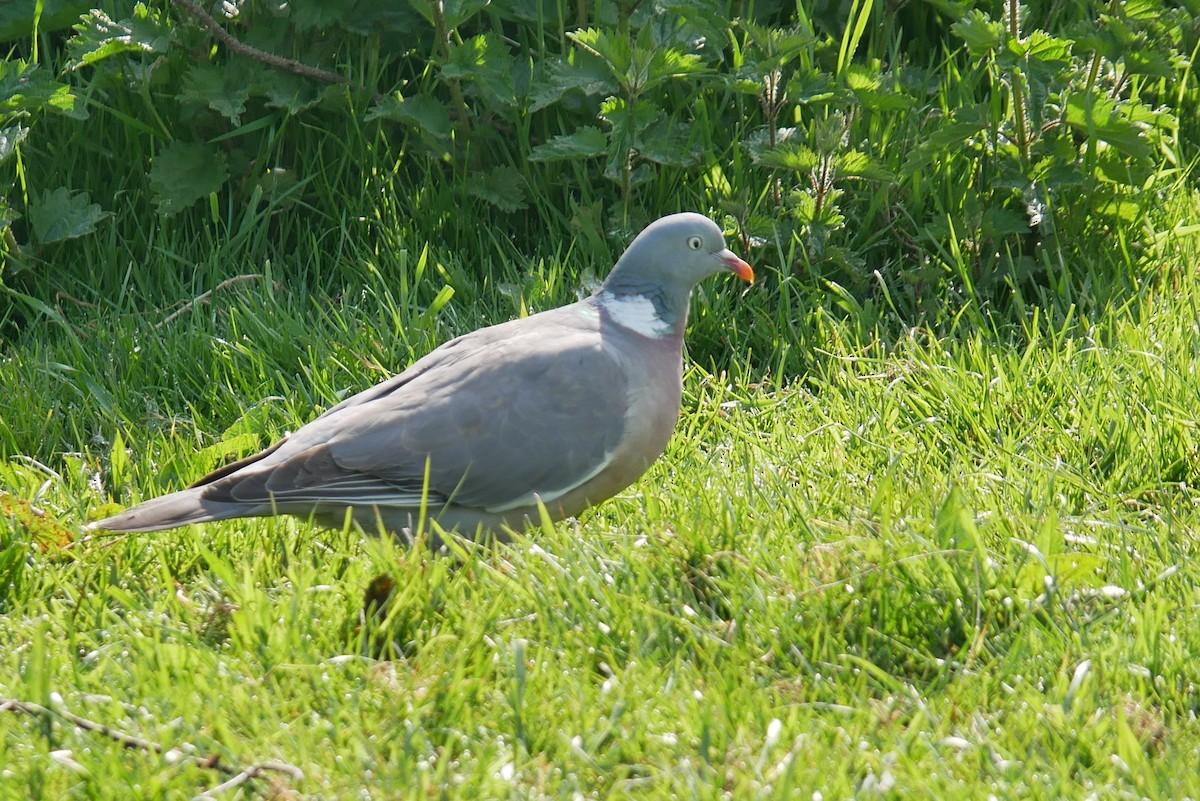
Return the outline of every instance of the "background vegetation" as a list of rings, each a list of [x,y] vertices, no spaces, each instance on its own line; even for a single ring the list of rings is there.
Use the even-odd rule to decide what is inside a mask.
[[[1198,795],[1196,550],[1200,325],[1197,54],[1200,8],[1191,2],[765,2],[514,0],[81,3],[45,0],[0,5],[0,387],[0,797],[194,797],[262,759],[280,763],[226,793],[283,797],[850,797],[855,796],[1175,798]],[[669,452],[640,485],[591,514],[502,548],[465,547],[451,559],[290,521],[228,523],[153,536],[83,536],[80,526],[110,508],[169,490],[258,447],[462,331],[567,301],[592,284],[646,221],[685,208],[713,215],[762,277],[747,293],[714,281],[696,293],[684,418]]]

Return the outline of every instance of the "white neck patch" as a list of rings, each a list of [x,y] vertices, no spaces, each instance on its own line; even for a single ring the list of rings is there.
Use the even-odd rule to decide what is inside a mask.
[[[652,301],[643,295],[616,295],[606,290],[599,295],[599,302],[615,323],[645,337],[658,338],[671,332],[671,325],[660,317]]]

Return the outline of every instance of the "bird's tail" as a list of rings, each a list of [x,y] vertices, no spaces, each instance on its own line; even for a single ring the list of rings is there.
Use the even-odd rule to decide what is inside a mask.
[[[205,499],[200,489],[186,489],[144,502],[121,513],[89,524],[87,529],[102,529],[115,532],[148,532],[169,529],[189,524],[221,520],[255,514],[255,507],[244,504],[216,501]]]

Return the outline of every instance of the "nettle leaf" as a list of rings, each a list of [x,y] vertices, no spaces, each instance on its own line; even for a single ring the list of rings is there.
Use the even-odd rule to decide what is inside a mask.
[[[788,97],[796,103],[805,104],[811,104],[825,102],[837,96],[839,92],[839,88],[831,75],[815,70],[799,71],[789,80],[786,91]]]
[[[970,143],[986,129],[988,124],[986,111],[978,107],[965,107],[954,111],[949,117],[923,139],[920,145],[910,152],[904,163],[903,174],[909,177],[916,174],[947,153],[953,153]]]
[[[29,207],[28,214],[35,238],[40,244],[49,244],[94,233],[97,223],[111,215],[96,204],[89,202],[90,198],[86,191],[72,192],[64,186],[54,190],[44,191],[39,199]]]
[[[631,105],[625,98],[610,97],[601,104],[600,117],[611,125],[614,131],[633,136],[639,135],[662,117],[662,111],[648,101],[638,100]]]
[[[529,98],[531,111],[537,111],[561,100],[569,93],[576,91],[586,95],[610,95],[615,93],[619,87],[613,79],[610,69],[602,60],[590,55],[573,53],[571,58],[556,57],[539,63]]]
[[[453,30],[487,6],[491,0],[408,0],[411,4],[431,26],[435,26],[433,6],[433,2],[438,2],[441,7],[442,16],[447,29]]]
[[[991,19],[988,15],[977,9],[972,9],[950,27],[952,32],[963,39],[969,53],[976,58],[981,58],[990,54],[1008,39],[1007,33],[1002,23]]]
[[[20,144],[27,136],[29,132],[29,128],[21,125],[12,125],[0,130],[0,164],[12,155]]]
[[[184,76],[183,89],[178,96],[182,101],[201,103],[225,117],[235,126],[240,125],[240,118],[245,109],[245,105],[251,94],[251,86],[244,73],[231,62],[219,65],[201,64],[192,66]]]
[[[461,44],[451,45],[449,60],[441,68],[442,77],[467,81],[469,90],[491,105],[511,108],[517,104],[513,80],[514,57],[496,35],[490,33],[474,36]]]
[[[656,128],[654,136],[644,140],[638,154],[645,160],[666,166],[679,167],[691,166],[699,162],[704,152],[702,144],[696,140],[695,132],[691,125],[683,123],[674,123],[662,130]]]
[[[708,72],[699,55],[683,52],[676,47],[655,45],[652,28],[647,26],[640,31],[636,44],[619,35],[611,35],[602,29],[586,29],[568,34],[576,44],[605,63],[625,94],[636,95],[668,80]]]
[[[289,13],[288,18],[297,31],[303,32],[321,29],[340,24],[342,20],[342,14],[350,4],[336,3],[331,3],[324,0],[290,0],[286,5]]]
[[[1008,45],[1010,50],[1059,70],[1070,65],[1072,52],[1072,44],[1070,40],[1051,36],[1040,30],[1034,30],[1023,40],[1010,40]]]
[[[800,173],[809,173],[816,167],[820,160],[819,155],[814,150],[799,142],[789,142],[780,143],[773,148],[769,146],[750,149],[752,160],[759,165],[773,169],[782,169]]]
[[[530,161],[543,161],[576,160],[596,157],[605,154],[607,147],[607,139],[601,130],[593,126],[584,126],[572,134],[556,136],[546,143],[534,147],[526,158]]]
[[[892,181],[894,177],[892,173],[868,155],[855,149],[836,154],[834,161],[838,175],[842,176],[884,181]]]
[[[525,183],[521,173],[516,168],[509,166],[501,166],[487,171],[469,183],[468,192],[473,196],[484,200],[504,212],[515,212],[526,208],[525,193]]]
[[[387,119],[401,122],[416,129],[425,143],[436,150],[444,152],[448,149],[450,143],[451,123],[448,109],[441,103],[435,99],[426,95],[418,95],[405,99],[397,93],[386,97],[375,103],[366,115],[365,120]]]
[[[69,86],[60,82],[36,64],[17,59],[0,60],[0,114],[20,112],[35,112],[45,110],[53,110],[75,119],[87,119],[87,108],[76,102],[77,98]]]
[[[1028,216],[1016,210],[1002,207],[989,207],[983,214],[981,220],[981,233],[986,237],[993,239],[1001,239],[1011,235],[1026,234],[1030,232],[1030,228]]]
[[[150,173],[150,187],[160,214],[173,216],[202,198],[218,190],[229,179],[226,156],[212,145],[174,141],[153,157]]]
[[[801,54],[813,47],[817,40],[815,36],[799,28],[771,28],[748,21],[740,21],[739,25],[746,31],[749,44],[745,57],[755,70],[764,73],[785,67]]]
[[[336,85],[321,86],[310,80],[294,74],[277,71],[273,71],[265,81],[258,87],[265,97],[265,106],[282,109],[290,115],[295,115],[319,104],[324,92],[336,88]]]
[[[100,9],[91,9],[74,27],[76,34],[67,42],[68,60],[67,69],[74,70],[122,53],[162,53],[168,49],[172,37],[167,20],[157,12],[153,12],[143,3],[136,3],[131,17],[116,22]]]
[[[1143,127],[1125,118],[1114,101],[1092,93],[1074,92],[1068,99],[1065,117],[1067,123],[1073,128],[1105,142],[1122,153],[1136,159],[1149,159],[1152,155],[1152,149],[1144,134]]]
[[[618,36],[609,36],[605,30],[589,28],[568,33],[568,37],[585,51],[599,59],[606,64],[614,77],[620,79],[628,69],[632,59],[632,46],[627,38]]]

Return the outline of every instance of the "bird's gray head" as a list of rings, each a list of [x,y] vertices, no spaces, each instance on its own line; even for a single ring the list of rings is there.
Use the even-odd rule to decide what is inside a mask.
[[[717,273],[730,272],[748,282],[755,280],[752,268],[727,248],[720,228],[706,217],[693,213],[681,213],[664,217],[651,224],[638,235],[621,256],[599,292],[600,301],[615,318],[629,320],[640,317],[640,321],[627,326],[647,335],[660,335],[674,331],[681,333],[686,319],[690,291],[702,280]]]

